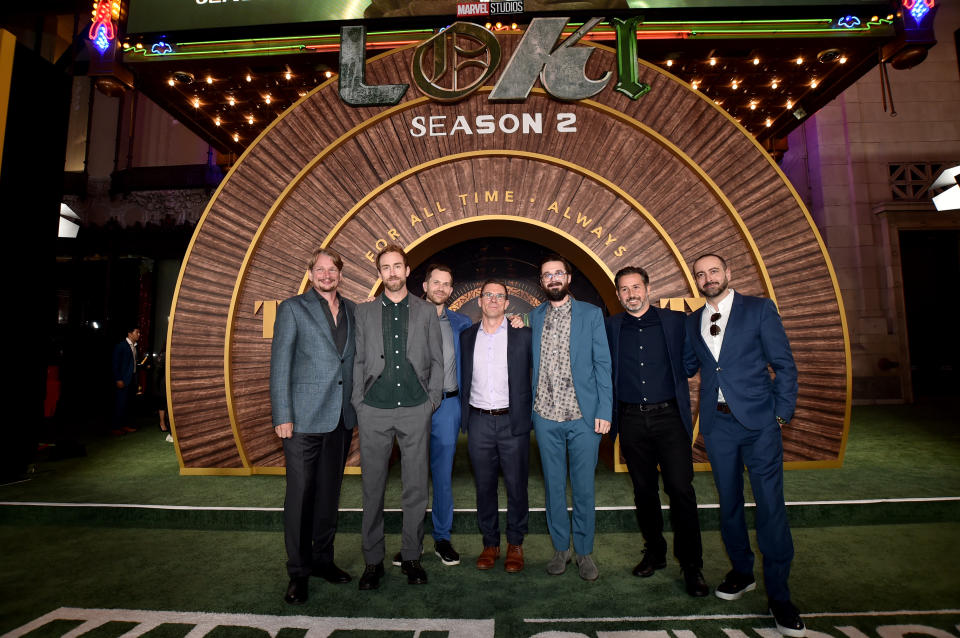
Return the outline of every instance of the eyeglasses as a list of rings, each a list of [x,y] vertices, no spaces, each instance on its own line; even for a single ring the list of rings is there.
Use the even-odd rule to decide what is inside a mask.
[[[718,336],[721,332],[721,327],[715,323],[721,319],[722,314],[718,312],[712,314],[710,318],[711,323],[710,330],[710,336]]]
[[[540,278],[545,281],[551,281],[555,279],[560,279],[567,275],[568,273],[564,271],[558,271],[551,273],[543,273]]]
[[[486,292],[481,295],[485,300],[491,301],[495,300],[500,301],[504,300],[507,296],[503,293],[498,293]]]

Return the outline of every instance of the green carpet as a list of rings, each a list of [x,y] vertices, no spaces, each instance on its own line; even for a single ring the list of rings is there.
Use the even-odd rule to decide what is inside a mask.
[[[526,541],[527,570],[511,576],[499,568],[483,573],[471,566],[480,548],[478,535],[455,535],[453,540],[465,557],[460,567],[445,567],[429,552],[423,559],[431,582],[425,586],[408,586],[397,568],[390,567],[381,590],[360,593],[354,584],[333,586],[311,578],[311,599],[302,607],[287,606],[281,599],[286,582],[282,536],[273,532],[125,529],[99,527],[17,526],[0,524],[0,635],[61,607],[324,617],[494,619],[497,637],[530,636],[543,631],[580,632],[590,636],[606,631],[690,629],[703,638],[721,635],[721,628],[770,628],[762,587],[733,604],[713,597],[692,600],[684,593],[675,561],[649,579],[634,578],[629,571],[641,555],[638,534],[600,534],[594,552],[602,574],[595,584],[580,580],[573,569],[559,578],[545,574],[544,565],[552,552],[546,534],[532,534]],[[945,631],[941,638],[956,635],[960,578],[953,566],[960,564],[960,523],[813,528],[793,530],[797,552],[791,579],[794,602],[807,614],[809,628],[842,638],[836,626],[858,627],[870,637],[880,625],[918,623]],[[717,532],[704,533],[705,577],[716,586],[728,567]],[[357,534],[339,534],[336,561],[355,576],[363,569]],[[822,614],[948,609],[952,614],[921,617],[826,616]],[[129,627],[118,620],[85,637],[113,638]],[[30,635],[35,638],[60,636],[73,625],[58,622]],[[220,628],[210,637],[265,635],[253,629]],[[153,637],[186,635],[189,625],[159,628]],[[387,537],[388,556],[400,546],[398,536]],[[728,618],[739,615],[758,615],[744,619]],[[349,632],[350,636],[376,634]]]
[[[960,521],[960,500],[925,503],[879,503],[848,505],[824,505],[821,501],[960,497],[960,436],[950,404],[933,402],[925,405],[855,407],[845,463],[838,469],[796,470],[785,472],[786,501],[800,504],[789,507],[792,526],[808,526]],[[40,459],[29,481],[0,487],[0,502],[136,504],[193,507],[282,508],[284,483],[282,476],[179,476],[174,447],[165,441],[151,420],[143,419],[139,432],[122,437],[77,436],[85,444],[88,456],[61,460]],[[136,527],[277,530],[281,524],[278,511],[257,511],[21,507],[0,505],[0,522],[15,523],[31,522]],[[598,526],[601,532],[624,532],[636,529],[632,511],[632,492],[628,475],[614,472],[601,463],[597,469],[596,500],[598,510]],[[453,483],[456,508],[454,532],[471,533],[474,529],[474,490],[464,438],[457,449]],[[361,502],[360,476],[349,475],[344,478],[341,526],[346,531],[358,531]],[[533,451],[529,488],[531,508],[543,508],[544,499],[538,454]],[[694,479],[700,505],[716,505],[717,495],[710,474],[701,472]],[[387,508],[400,509],[399,465],[393,466],[385,500]],[[701,508],[701,520],[705,529],[717,528],[717,510]],[[531,524],[533,531],[544,528],[543,512],[533,512]],[[387,518],[388,529],[398,530],[399,516],[391,513]]]

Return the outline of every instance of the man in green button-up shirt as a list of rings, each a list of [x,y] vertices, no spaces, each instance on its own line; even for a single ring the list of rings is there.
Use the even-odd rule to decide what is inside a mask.
[[[410,584],[425,584],[428,578],[421,565],[423,526],[428,494],[428,447],[432,414],[442,400],[443,370],[442,340],[439,321],[433,305],[409,294],[405,284],[410,271],[402,246],[388,245],[377,255],[376,263],[385,290],[374,302],[360,305],[356,311],[357,328],[352,401],[357,410],[362,468],[363,509],[362,524],[362,546],[366,567],[359,584],[361,590],[377,589],[384,574],[383,561],[385,554],[383,512],[384,495],[389,459],[395,436],[400,447],[403,480],[401,567]]]

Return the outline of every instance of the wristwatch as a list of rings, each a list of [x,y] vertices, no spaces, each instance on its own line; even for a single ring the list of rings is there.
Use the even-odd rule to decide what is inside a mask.
[[[788,424],[788,421],[777,415],[776,419],[777,423],[781,426]]]

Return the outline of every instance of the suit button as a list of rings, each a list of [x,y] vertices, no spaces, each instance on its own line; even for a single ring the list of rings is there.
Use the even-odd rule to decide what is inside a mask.
[[[338,381],[338,385],[342,385],[342,381]]]
[[[720,372],[721,370],[720,366],[719,368],[718,366],[716,369],[717,372]]]

